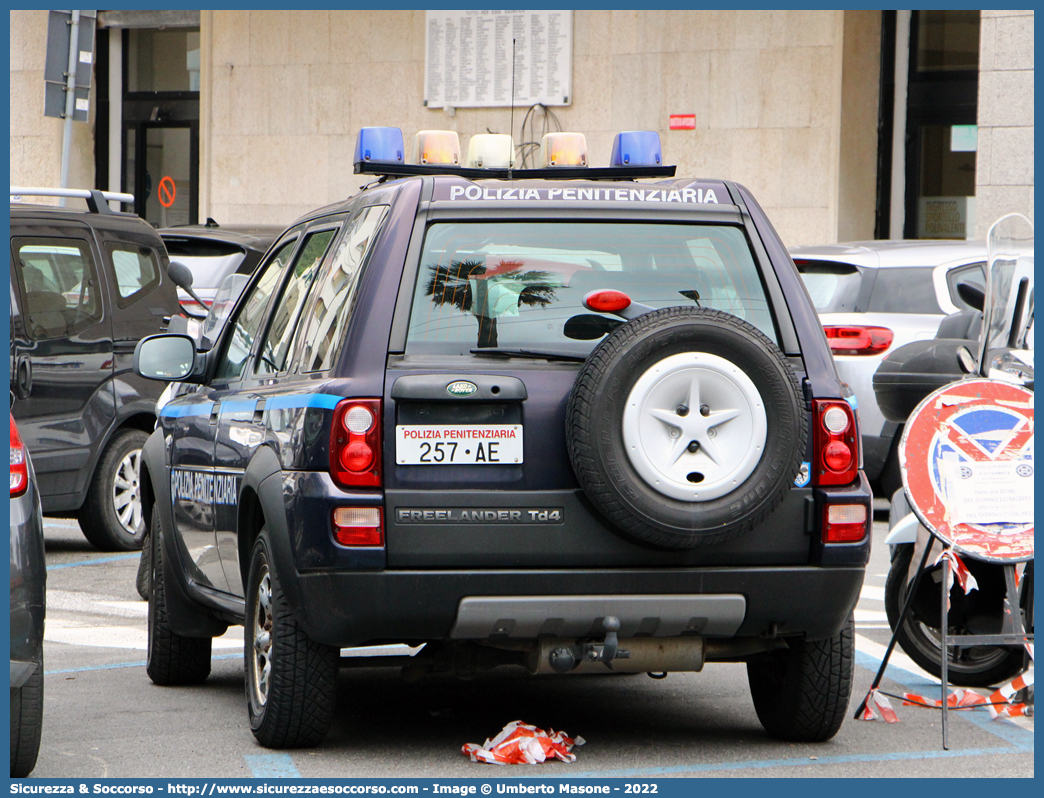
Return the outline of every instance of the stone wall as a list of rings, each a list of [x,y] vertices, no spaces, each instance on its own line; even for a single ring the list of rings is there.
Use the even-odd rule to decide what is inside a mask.
[[[788,245],[834,242],[842,229],[848,237],[870,235],[873,224],[880,17],[878,12],[806,11],[574,11],[573,105],[553,109],[563,128],[586,133],[592,164],[607,164],[614,133],[624,129],[659,130],[667,163],[677,163],[680,175],[733,179],[752,189]],[[357,130],[364,125],[401,126],[409,143],[417,129],[456,129],[464,150],[472,133],[510,131],[511,109],[457,109],[454,114],[423,107],[425,12],[415,11],[202,11],[200,218],[212,217],[221,222],[287,223],[313,208],[346,198],[366,180],[353,175],[352,158]],[[11,182],[58,185],[62,121],[42,118],[46,11],[11,11]],[[71,186],[93,185],[93,126],[75,124]],[[696,130],[670,131],[667,118],[673,113],[696,114]],[[539,141],[546,120],[536,113],[535,125],[526,126],[525,138]],[[515,108],[512,131],[519,144],[526,107]]]
[[[55,187],[60,185],[62,143],[64,120],[44,116],[44,73],[48,11],[11,10],[10,15],[10,180],[12,186]],[[69,188],[90,188],[94,186],[94,105],[93,90],[89,123],[73,122],[73,140],[70,152]],[[27,202],[37,201],[51,203],[55,201],[26,197]]]
[[[1019,212],[1034,220],[1034,11],[983,10],[982,14],[978,108],[978,146],[976,174],[976,238],[985,238],[989,227],[1000,216],[1010,212]]]
[[[855,46],[861,34],[879,37],[879,15],[872,13],[848,22],[841,11],[574,11],[573,105],[553,109],[564,129],[585,132],[592,164],[607,164],[614,133],[625,129],[659,130],[666,162],[678,164],[679,174],[730,178],[751,187],[788,245],[837,240],[842,58],[846,40]],[[204,106],[205,173],[210,176],[200,213],[223,222],[286,223],[312,208],[344,198],[366,181],[353,175],[351,164],[357,128],[367,125],[401,126],[409,148],[415,130],[456,129],[465,151],[470,135],[484,131],[509,132],[511,109],[456,109],[454,114],[423,108],[425,11],[204,11]],[[868,92],[876,109],[877,72],[853,74],[855,91]],[[668,131],[670,113],[696,113],[696,130]],[[855,204],[845,211],[864,218],[855,229],[873,229],[873,213]],[[515,143],[527,108],[514,109]],[[533,138],[539,141],[544,119],[539,116]],[[871,141],[876,152],[876,117]]]

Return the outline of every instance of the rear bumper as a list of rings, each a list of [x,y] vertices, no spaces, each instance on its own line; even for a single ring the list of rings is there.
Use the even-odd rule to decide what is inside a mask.
[[[803,635],[816,640],[836,635],[856,605],[864,576],[864,567],[784,567],[651,569],[645,570],[410,571],[298,573],[299,602],[298,617],[311,637],[328,645],[351,646],[380,641],[408,641],[493,638],[506,625],[516,626],[527,637],[544,624],[531,611],[548,612],[547,622],[559,621],[572,628],[589,616],[616,614],[629,625],[647,623],[638,633],[650,633],[651,616],[641,617],[635,598],[675,605],[668,620],[672,623],[686,614],[677,604],[692,599],[691,617],[705,627],[663,624],[675,634],[707,634],[716,629],[732,637],[754,637],[762,635]],[[490,619],[492,610],[513,603],[530,609],[522,624],[518,618],[495,619],[490,624],[476,623],[467,606],[482,606],[481,618]],[[742,611],[736,615],[736,597],[742,598]],[[722,627],[726,614],[735,619]],[[498,634],[511,639],[511,629]],[[515,624],[497,624],[500,619]]]

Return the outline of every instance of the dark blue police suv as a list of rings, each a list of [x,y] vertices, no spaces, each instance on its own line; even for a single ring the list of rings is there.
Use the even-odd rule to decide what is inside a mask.
[[[318,744],[332,723],[339,667],[390,665],[412,676],[514,665],[539,673],[700,671],[706,662],[745,662],[757,715],[770,735],[787,740],[820,741],[836,734],[848,705],[853,675],[853,615],[869,554],[870,490],[861,470],[857,418],[843,394],[820,323],[795,267],[761,208],[745,188],[727,181],[674,178],[674,167],[661,165],[656,134],[620,133],[610,167],[588,168],[582,135],[548,134],[539,169],[512,169],[509,137],[476,137],[463,167],[455,133],[419,133],[410,163],[397,128],[363,128],[356,147],[356,170],[377,178],[349,201],[311,213],[286,231],[251,278],[213,348],[200,352],[189,337],[165,334],[141,341],[134,356],[140,375],[197,385],[167,405],[142,457],[143,500],[153,535],[147,672],[156,684],[202,683],[210,672],[211,638],[242,624],[250,728],[263,745],[279,748]]]

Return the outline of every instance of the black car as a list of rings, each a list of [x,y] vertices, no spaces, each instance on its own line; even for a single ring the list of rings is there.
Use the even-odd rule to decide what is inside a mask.
[[[816,313],[785,249],[749,190],[728,181],[679,179],[655,157],[628,150],[627,166],[522,170],[403,164],[400,131],[370,128],[360,132],[356,169],[382,177],[345,203],[316,211],[290,226],[252,277],[212,350],[200,353],[187,335],[143,340],[135,356],[141,374],[199,386],[167,404],[143,454],[142,479],[154,535],[147,671],[156,684],[200,683],[210,672],[211,639],[232,624],[244,624],[248,716],[252,731],[266,747],[305,746],[321,742],[333,718],[339,665],[400,665],[410,676],[518,665],[538,673],[699,671],[707,661],[745,662],[757,714],[771,735],[795,741],[833,737],[843,720],[853,679],[853,615],[868,559],[871,492],[859,465],[859,435]],[[342,648],[394,643],[424,647],[410,658],[339,656]]]
[[[39,487],[30,457],[21,439],[15,420],[10,418],[10,710],[11,716],[10,777],[25,777],[34,769],[40,746],[42,725],[44,680],[43,647],[46,571],[42,515]]]
[[[220,225],[209,217],[204,225],[191,225],[163,228],[158,231],[163,240],[170,258],[187,266],[193,277],[192,288],[206,306],[201,307],[186,291],[179,289],[179,299],[186,314],[197,317],[205,315],[222,281],[230,274],[251,275],[271,245],[286,228],[279,226],[249,225]]]
[[[93,545],[104,550],[139,549],[144,531],[137,473],[141,448],[155,426],[155,404],[163,386],[138,376],[133,369],[133,350],[140,338],[166,330],[171,316],[179,313],[176,289],[167,272],[168,259],[163,243],[152,227],[134,215],[110,211],[106,199],[127,196],[65,189],[65,195],[86,198],[88,211],[13,201],[10,208],[11,296],[11,407],[23,439],[35,461],[44,513],[78,517],[84,534]],[[60,194],[62,189],[12,189],[12,194]]]

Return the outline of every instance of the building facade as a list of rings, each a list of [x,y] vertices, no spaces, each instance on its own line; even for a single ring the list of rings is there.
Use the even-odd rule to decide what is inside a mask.
[[[429,108],[424,105],[427,11],[99,11],[89,122],[75,123],[69,185],[121,189],[136,196],[134,210],[158,226],[213,218],[222,223],[289,223],[300,214],[346,197],[365,181],[352,173],[355,136],[362,125],[401,126],[408,143],[419,129],[453,129],[464,147],[475,132],[511,132],[519,145],[557,128],[586,133],[591,164],[607,164],[613,136],[620,130],[649,129],[660,132],[666,163],[677,163],[679,174],[732,179],[751,187],[788,245],[890,237],[982,237],[989,220],[1006,211],[1033,214],[1033,12],[679,11],[573,11],[570,104],[551,107]],[[48,11],[11,11],[11,184],[58,185],[63,121],[43,116],[43,73]],[[671,129],[671,115],[693,116],[690,129]],[[177,191],[161,194],[160,181],[167,178]]]

